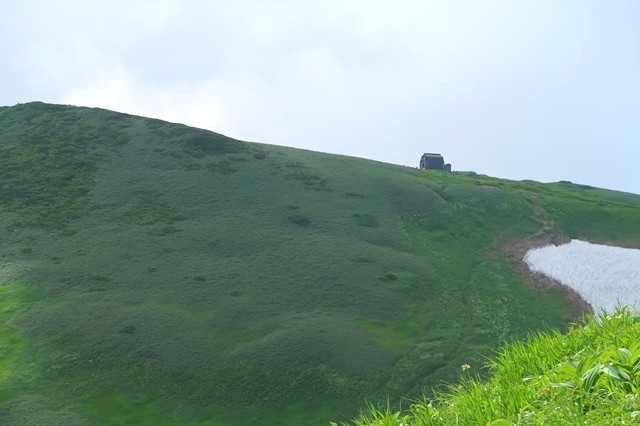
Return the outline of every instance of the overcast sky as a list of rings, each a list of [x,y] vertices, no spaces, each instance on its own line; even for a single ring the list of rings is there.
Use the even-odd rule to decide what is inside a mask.
[[[306,0],[201,0],[20,1],[0,0],[1,80],[0,105],[12,105],[33,100],[100,107],[202,127],[240,139],[361,157],[416,167],[423,152],[440,152],[455,170],[468,170],[503,178],[548,181],[566,180],[640,194],[640,1],[634,0],[398,0],[392,1]]]

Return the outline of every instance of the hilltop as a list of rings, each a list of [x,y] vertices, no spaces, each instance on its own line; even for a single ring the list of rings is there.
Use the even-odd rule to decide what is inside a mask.
[[[551,281],[534,281],[520,261],[527,248],[572,238],[632,247],[640,242],[640,196],[568,183],[519,182],[462,173],[429,172],[361,159],[241,141],[200,129],[98,109],[33,103],[0,108],[0,306],[0,345],[0,423],[48,422],[70,424],[321,424],[352,417],[366,399],[382,402],[388,395],[412,397],[458,378],[461,363],[476,367],[501,343],[547,328],[565,329],[586,311],[583,303]]]

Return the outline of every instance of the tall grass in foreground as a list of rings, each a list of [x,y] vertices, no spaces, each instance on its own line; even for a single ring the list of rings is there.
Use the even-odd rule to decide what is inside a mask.
[[[448,392],[438,393],[433,401],[425,398],[410,405],[407,411],[396,411],[387,407],[370,407],[351,423],[358,426],[479,425],[532,425],[545,424],[564,425],[587,424],[593,425],[634,424],[640,421],[640,317],[625,308],[618,308],[612,315],[602,311],[585,324],[575,324],[565,335],[555,331],[534,333],[524,342],[516,341],[504,346],[487,363],[492,375],[486,380],[467,374],[468,366],[461,366],[462,376],[459,384],[450,386]]]

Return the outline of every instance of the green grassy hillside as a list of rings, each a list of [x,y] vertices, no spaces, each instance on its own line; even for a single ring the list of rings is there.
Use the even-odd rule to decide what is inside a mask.
[[[563,329],[582,312],[580,304],[556,287],[541,287],[524,274],[519,259],[527,247],[572,237],[631,246],[640,241],[640,197],[567,183],[516,182],[460,173],[428,172],[366,160],[238,141],[218,134],[166,122],[93,109],[32,103],[0,109],[0,410],[0,423],[36,423],[42,419],[61,424],[91,424],[314,425],[353,417],[365,400],[382,401],[389,395],[411,397],[457,379],[462,362],[475,366],[502,341],[550,327]]]
[[[447,426],[456,424],[473,425],[625,425],[637,424],[640,411],[638,396],[640,387],[640,316],[623,308],[609,314],[602,312],[582,325],[575,324],[565,335],[554,332],[533,333],[525,342],[515,341],[505,346],[488,361],[492,375],[485,380],[468,373],[469,365],[462,365],[460,383],[433,398],[425,397],[415,401],[404,410],[371,406],[368,413],[363,413],[349,424],[360,426]]]

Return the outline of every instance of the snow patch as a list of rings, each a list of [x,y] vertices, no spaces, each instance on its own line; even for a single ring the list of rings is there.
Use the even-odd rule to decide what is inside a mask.
[[[578,240],[573,240],[569,243],[558,246],[551,245],[528,251],[524,258],[531,271],[541,273],[576,291],[596,312],[603,309],[611,313],[617,305],[627,305],[637,311],[640,307],[640,250],[593,244]]]

